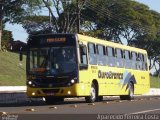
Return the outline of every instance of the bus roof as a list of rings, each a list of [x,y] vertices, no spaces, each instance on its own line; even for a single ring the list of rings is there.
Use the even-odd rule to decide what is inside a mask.
[[[120,43],[116,43],[109,41],[105,40],[92,37],[80,34],[77,34],[79,40],[84,40],[82,41],[90,42],[103,45],[112,47],[117,48],[119,48],[132,51],[143,53],[147,54],[147,51],[143,49],[138,48],[125,45],[119,44]],[[51,34],[44,34],[34,35],[30,35],[30,39],[32,37],[44,37],[51,36],[49,37],[56,36],[76,36],[76,34],[74,33],[57,33],[59,34],[55,33],[57,34],[49,33]]]
[[[125,49],[126,50],[138,52],[147,54],[147,51],[143,49],[138,48],[125,45],[119,44],[120,43],[115,43],[113,42],[100,39],[92,37],[91,37],[84,35],[78,34],[79,41],[80,40],[81,40],[94,43],[103,45],[111,47]]]

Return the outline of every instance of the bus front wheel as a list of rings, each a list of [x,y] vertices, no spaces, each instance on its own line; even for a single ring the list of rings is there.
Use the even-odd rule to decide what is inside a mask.
[[[90,96],[85,97],[86,102],[91,103],[95,102],[98,98],[98,91],[95,83],[94,82],[91,84],[90,95]]]

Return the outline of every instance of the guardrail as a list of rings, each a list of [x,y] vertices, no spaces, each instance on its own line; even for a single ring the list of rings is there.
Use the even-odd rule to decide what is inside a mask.
[[[0,86],[0,101],[1,105],[3,103],[21,103],[26,101],[29,100],[26,95],[26,86]]]
[[[16,92],[14,93],[21,92],[26,92],[26,88],[27,90],[26,86],[0,86],[0,93],[8,93],[13,92],[11,93]]]
[[[160,89],[156,88],[150,88],[149,92],[143,95],[160,95]]]

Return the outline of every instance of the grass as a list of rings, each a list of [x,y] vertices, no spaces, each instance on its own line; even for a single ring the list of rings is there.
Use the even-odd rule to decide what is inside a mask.
[[[151,80],[150,85],[151,88],[160,88],[160,78],[151,76],[150,79]]]
[[[25,70],[26,72],[25,66],[25,62],[26,62],[24,58],[22,62],[19,61],[19,55],[18,53],[8,52],[4,52],[0,51],[0,86],[23,86],[25,85],[26,77]],[[22,65],[19,64],[21,63]]]

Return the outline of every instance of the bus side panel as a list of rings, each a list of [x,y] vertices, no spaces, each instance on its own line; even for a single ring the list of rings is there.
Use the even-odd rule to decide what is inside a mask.
[[[136,83],[137,81],[136,85],[135,83],[134,94],[144,94],[148,92],[150,88],[150,81],[149,72],[147,71],[138,71],[134,72],[134,73],[136,77]]]
[[[77,89],[78,95],[79,96],[86,96],[90,95],[90,87],[91,89],[90,79],[89,70],[80,70],[79,73],[79,83],[81,88],[79,89]]]
[[[123,95],[128,93],[128,92],[126,89],[125,91],[126,85],[124,87],[121,81],[123,80],[121,79],[119,79],[123,76],[124,68],[107,67],[99,66],[98,66],[98,71],[101,71],[101,74],[99,73],[100,74],[96,73],[98,74],[98,78],[97,78],[99,82],[99,95]],[[121,76],[118,75],[122,74],[121,75]]]
[[[93,81],[97,81],[98,87],[98,94],[99,96],[106,95],[107,95],[109,91],[108,90],[109,87],[107,87],[107,82],[105,78],[103,79],[104,78],[100,78],[99,74],[99,70],[103,71],[106,70],[106,66],[102,66],[92,65],[90,67],[90,72],[91,78],[90,76],[91,83]]]

